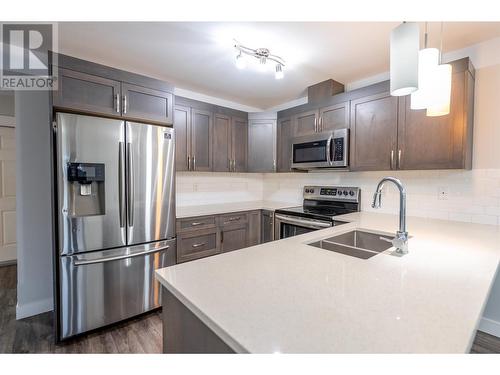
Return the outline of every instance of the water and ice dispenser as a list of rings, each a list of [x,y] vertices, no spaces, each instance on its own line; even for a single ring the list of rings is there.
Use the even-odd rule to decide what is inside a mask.
[[[82,216],[105,215],[105,165],[101,163],[68,163],[67,168],[67,178],[70,185],[70,200],[68,210],[68,215],[77,217]]]

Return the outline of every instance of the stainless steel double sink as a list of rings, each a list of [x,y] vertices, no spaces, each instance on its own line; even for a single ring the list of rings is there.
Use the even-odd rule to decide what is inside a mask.
[[[354,230],[348,232],[314,242],[309,244],[311,246],[363,259],[368,259],[392,247],[391,239],[392,241],[393,236],[377,234],[360,230]]]

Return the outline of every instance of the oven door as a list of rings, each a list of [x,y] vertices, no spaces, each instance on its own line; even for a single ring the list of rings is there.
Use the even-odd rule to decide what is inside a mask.
[[[318,138],[318,135],[312,136],[295,138],[292,147],[292,168],[299,169],[309,169],[327,167],[331,167],[331,161],[330,159],[332,154],[331,145],[333,138],[333,134],[325,134],[322,138]]]
[[[275,239],[281,239],[290,237],[311,232],[317,230],[327,228],[332,226],[332,222],[328,221],[324,221],[281,214],[275,214]]]

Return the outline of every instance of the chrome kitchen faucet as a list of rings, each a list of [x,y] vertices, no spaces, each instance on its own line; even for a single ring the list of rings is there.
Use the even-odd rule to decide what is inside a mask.
[[[396,250],[397,255],[404,255],[408,253],[408,233],[406,229],[406,190],[402,183],[399,179],[392,177],[384,177],[378,184],[375,193],[374,192],[372,207],[375,208],[380,208],[381,204],[381,197],[382,189],[386,181],[392,182],[398,187],[400,195],[399,229],[396,233],[396,236],[391,240],[381,237],[381,239],[392,243]]]

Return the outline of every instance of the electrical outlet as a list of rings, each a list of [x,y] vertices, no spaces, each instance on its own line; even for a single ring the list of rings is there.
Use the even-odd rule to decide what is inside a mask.
[[[449,188],[447,187],[439,187],[438,190],[438,200],[448,200],[449,194]]]

